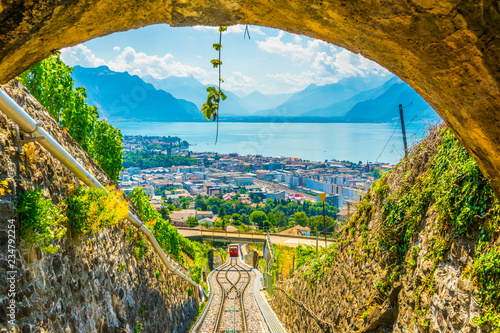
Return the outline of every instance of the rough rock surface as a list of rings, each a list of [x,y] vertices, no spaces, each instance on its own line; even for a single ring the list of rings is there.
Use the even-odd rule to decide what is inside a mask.
[[[278,316],[289,332],[343,332],[484,332],[490,332],[491,328],[479,328],[471,320],[482,313],[478,300],[478,289],[465,272],[475,259],[478,235],[469,238],[452,236],[448,249],[439,260],[435,259],[437,239],[441,239],[436,212],[433,208],[427,210],[414,236],[410,241],[400,278],[390,287],[386,296],[377,289],[377,283],[388,277],[391,267],[384,262],[389,251],[378,250],[374,245],[380,234],[380,220],[385,201],[375,194],[372,188],[368,194],[369,214],[356,216],[338,238],[338,247],[320,260],[320,264],[314,270],[314,263],[302,267],[288,279],[277,283],[271,305]],[[435,135],[433,139],[427,140],[417,158],[404,165],[400,164],[385,180],[389,186],[387,196],[397,193],[408,170],[413,170],[415,178],[421,177],[427,167],[427,163],[435,154],[440,138]],[[498,229],[491,243],[500,242]],[[455,230],[448,230],[452,235]],[[324,321],[327,325],[322,327]]]
[[[17,245],[16,323],[22,332],[131,332],[141,324],[144,332],[187,332],[197,312],[196,302],[193,296],[188,296],[188,284],[168,272],[152,250],[144,259],[137,261],[134,255],[136,247],[126,239],[124,230],[129,225],[126,220],[93,236],[73,236],[68,233],[61,239],[59,252],[55,254],[43,254],[40,250],[25,243],[17,237]],[[42,187],[56,205],[63,200],[69,186],[79,186],[81,182],[37,143],[29,144],[34,149],[27,154],[16,152],[14,125],[0,111],[0,170],[1,180],[7,180],[12,193],[0,197],[0,308],[0,331],[6,328],[7,285],[6,281],[7,259],[7,220],[14,217],[13,202],[21,191]],[[2,87],[58,141],[104,185],[112,182],[78,145],[17,82],[12,81]],[[156,270],[160,271],[160,280],[156,276]]]
[[[99,36],[158,23],[166,23],[174,26],[234,24],[253,24],[277,28],[299,34],[303,34],[341,46],[375,61],[388,69],[412,86],[443,118],[480,165],[482,171],[492,182],[498,197],[500,197],[500,48],[500,8],[497,1],[414,0],[347,1],[341,0],[292,0],[150,1],[134,0],[123,2],[104,0],[82,1],[48,0],[36,1],[14,0],[0,2],[0,83],[4,83],[60,48],[77,44]]]

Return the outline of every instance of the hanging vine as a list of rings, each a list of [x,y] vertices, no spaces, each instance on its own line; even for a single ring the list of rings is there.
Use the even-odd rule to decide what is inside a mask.
[[[227,98],[225,94],[221,90],[221,84],[223,80],[221,76],[221,67],[222,63],[221,58],[221,50],[222,46],[221,42],[222,38],[222,32],[227,30],[227,26],[219,26],[219,43],[214,43],[213,47],[218,53],[218,58],[210,61],[214,68],[218,68],[219,72],[218,87],[207,87],[206,90],[208,92],[207,101],[202,105],[201,111],[206,119],[209,120],[217,121],[217,125],[215,145],[217,142],[218,138],[219,108],[220,102]]]

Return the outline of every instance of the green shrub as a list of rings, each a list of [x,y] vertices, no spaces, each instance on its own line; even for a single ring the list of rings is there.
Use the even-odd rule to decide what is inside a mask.
[[[114,225],[127,217],[128,213],[128,203],[122,199],[122,192],[115,191],[111,187],[109,192],[101,188],[91,188],[86,186],[82,186],[67,195],[65,202],[67,207],[66,212],[70,229],[79,234],[93,234],[103,230],[106,227]]]
[[[50,253],[54,253],[58,251],[60,245],[54,246],[52,244],[55,239],[60,240],[67,229],[58,225],[64,220],[64,216],[56,206],[48,199],[43,199],[43,190],[38,189],[33,191],[29,191],[21,195],[16,205],[16,215],[20,222],[20,235],[26,242],[40,247],[43,252]]]
[[[497,329],[500,329],[500,313],[499,309],[500,305],[500,245],[491,250],[486,254],[475,261],[472,267],[473,279],[479,290],[479,295],[481,307],[484,310],[480,317],[474,318],[474,322],[479,325],[482,325],[488,322]]]
[[[149,201],[147,194],[140,187],[134,189],[129,196],[137,209],[146,227],[151,230],[163,251],[167,253],[180,263],[184,262],[182,255],[183,250],[189,257],[193,259],[194,263],[190,268],[192,280],[200,284],[202,271],[205,266],[208,262],[208,248],[199,242],[192,241],[181,236],[176,228],[167,221],[163,219],[160,213],[153,208]],[[136,254],[140,256],[142,249],[136,249]]]
[[[306,245],[299,244],[295,249],[296,253],[296,269],[299,269],[300,267],[316,258],[316,252],[315,247]]]

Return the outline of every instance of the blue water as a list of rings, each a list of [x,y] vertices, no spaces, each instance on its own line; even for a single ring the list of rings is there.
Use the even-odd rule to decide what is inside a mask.
[[[212,122],[180,122],[176,123],[154,122],[116,122],[112,124],[121,129],[123,135],[177,136],[195,146],[191,146],[191,151],[227,153],[237,153],[241,155],[254,154],[260,154],[264,156],[276,156],[299,157],[306,160],[319,161],[334,159],[340,160],[397,163],[404,154],[402,137],[400,125],[395,123],[384,123],[380,124],[366,123],[245,123],[223,122],[219,123],[219,133],[218,142],[215,146],[216,123]],[[406,126],[406,130],[409,146],[422,138],[429,125],[422,123],[412,123]]]

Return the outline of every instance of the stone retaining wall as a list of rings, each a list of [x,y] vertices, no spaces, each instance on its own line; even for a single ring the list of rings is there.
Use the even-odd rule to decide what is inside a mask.
[[[168,272],[155,253],[151,252],[140,261],[135,258],[135,246],[125,239],[125,230],[129,223],[123,222],[96,235],[79,237],[66,233],[60,242],[59,252],[55,254],[45,254],[16,237],[16,291],[15,302],[17,327],[11,331],[34,332],[133,332],[142,328],[142,332],[187,332],[197,312],[195,297],[188,295],[189,284]],[[80,181],[37,143],[30,143],[32,150],[28,153],[17,152],[13,123],[0,111],[0,180],[7,180],[12,192],[0,197],[0,332],[7,331],[7,306],[9,301],[7,285],[7,220],[14,217],[14,203],[20,192],[41,187],[56,205],[60,205],[70,187],[82,185]],[[69,135],[50,116],[37,101],[33,99],[19,83],[12,81],[1,87],[36,120],[43,123],[44,128],[103,184],[111,184],[110,180]],[[16,220],[17,231],[19,226]]]

